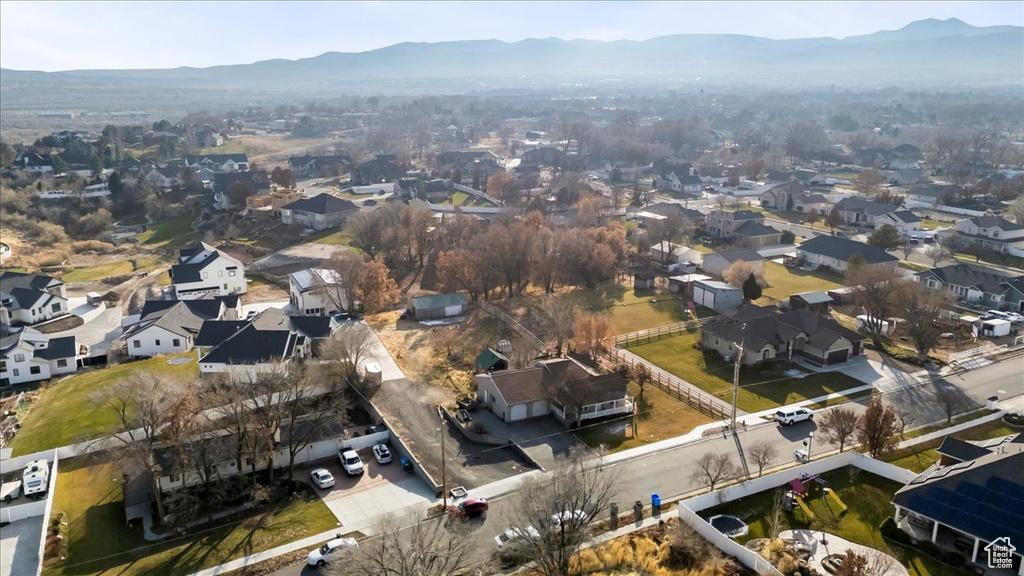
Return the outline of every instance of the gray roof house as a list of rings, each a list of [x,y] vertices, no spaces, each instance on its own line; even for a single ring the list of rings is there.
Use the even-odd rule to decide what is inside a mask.
[[[9,325],[16,323],[31,325],[58,317],[68,313],[65,282],[43,274],[31,274],[9,271],[5,271],[0,276],[0,325]]]
[[[281,209],[281,219],[284,224],[293,225],[299,225],[319,231],[331,228],[341,227],[347,218],[358,211],[358,207],[350,201],[336,197],[326,193],[322,193],[310,198],[304,198],[285,205]]]
[[[1011,222],[1001,217],[990,215],[986,215],[958,221],[956,225],[957,232],[983,248],[993,250],[1000,253],[1007,253],[1019,256],[1024,255],[1024,225]]]
[[[835,208],[843,217],[845,224],[867,227],[876,227],[876,219],[889,213],[899,210],[897,206],[875,202],[859,196],[850,196],[836,203]]]
[[[752,305],[745,305],[732,317],[723,316],[711,318],[702,328],[700,342],[703,350],[715,350],[724,358],[733,358],[741,344],[743,348],[742,364],[749,365],[765,362],[800,358],[815,365],[824,366],[845,362],[861,353],[862,335],[838,324],[831,316],[817,314],[808,310],[799,310],[780,312],[774,307],[763,308]]]
[[[835,236],[827,236],[823,235],[811,239],[797,246],[797,257],[802,257],[809,263],[827,267],[842,272],[847,269],[849,260],[856,254],[860,255],[868,265],[895,267],[898,259],[879,248],[863,243]]]
[[[971,562],[984,566],[992,559],[991,550],[992,545],[1003,545],[1009,568],[1024,576],[1023,547],[1017,548],[1012,544],[1024,542],[1024,474],[1024,434],[988,441],[984,447],[959,441],[942,443],[943,458],[897,491],[891,502],[895,508],[894,516],[898,527],[920,540],[929,540],[942,548],[961,549]]]
[[[1024,286],[1024,275],[1016,277],[1004,276],[990,269],[962,262],[956,264],[934,268],[914,274],[914,279],[932,290],[947,290],[963,301],[990,305],[995,308],[1001,308],[1005,304],[1010,304],[1010,308],[1017,309],[1013,304],[1021,302],[1024,296],[1020,291]]]
[[[736,248],[738,249],[724,250],[712,253],[704,254],[702,260],[702,270],[706,273],[715,275],[721,277],[728,268],[737,261],[743,261],[752,263],[757,270],[762,270],[764,258],[756,251],[750,248]]]

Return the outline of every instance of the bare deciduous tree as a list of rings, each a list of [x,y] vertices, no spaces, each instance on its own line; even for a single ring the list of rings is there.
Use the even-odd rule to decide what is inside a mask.
[[[741,260],[737,260],[726,269],[723,273],[723,279],[729,284],[736,287],[742,287],[744,283],[752,273],[762,287],[767,284],[763,270],[753,263]]]
[[[893,299],[894,288],[900,277],[894,268],[863,264],[855,265],[851,262],[845,278],[847,286],[852,289],[851,300],[863,310],[870,320],[865,324],[876,346],[880,344],[883,331],[882,323],[891,313],[893,306]]]
[[[453,525],[446,528],[442,519],[415,520],[411,525],[403,526],[401,520],[393,515],[387,515],[376,521],[375,536],[363,541],[355,551],[349,552],[348,562],[342,561],[332,562],[330,573],[338,575],[349,574],[354,572],[387,576],[448,576],[462,572],[469,564],[468,555],[474,542],[463,527]]]
[[[928,355],[938,344],[942,335],[947,329],[939,322],[942,315],[951,303],[952,297],[948,292],[928,289],[923,284],[915,282],[902,282],[894,292],[897,309],[905,321],[901,326],[901,330],[905,331],[914,345],[917,352],[919,362],[923,364],[928,360]]]
[[[778,451],[772,444],[765,441],[759,441],[746,450],[748,460],[758,468],[758,477],[762,476],[764,469],[769,466],[778,456]]]
[[[702,455],[695,463],[695,467],[691,477],[713,492],[717,484],[735,478],[739,472],[730,455],[711,452]]]
[[[931,259],[932,267],[936,267],[940,261],[944,260],[947,256],[945,249],[939,245],[934,245],[924,248],[924,256],[930,260]]]
[[[835,408],[828,411],[819,422],[819,428],[823,434],[825,439],[830,442],[839,444],[840,452],[844,450],[846,443],[856,434],[858,417],[853,410],[845,408]]]
[[[946,417],[946,423],[950,425],[953,416],[960,412],[967,410],[974,407],[974,402],[959,389],[952,385],[940,385],[935,393],[935,398]]]
[[[577,316],[574,325],[574,331],[575,341],[582,346],[587,353],[593,358],[597,358],[604,350],[604,340],[611,335],[610,315],[599,313],[587,312]]]

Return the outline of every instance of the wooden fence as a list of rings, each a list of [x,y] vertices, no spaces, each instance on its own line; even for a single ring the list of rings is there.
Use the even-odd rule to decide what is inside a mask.
[[[694,386],[671,374],[653,365],[639,361],[635,355],[622,349],[613,347],[608,349],[604,358],[609,367],[625,365],[631,368],[639,363],[645,365],[651,373],[651,383],[677,399],[686,403],[697,410],[714,418],[731,418],[731,407],[720,399],[697,391]]]
[[[685,333],[689,333],[700,328],[710,318],[702,318],[702,319],[686,321],[682,322],[639,331],[620,335],[614,337],[614,346],[620,348],[627,348],[643,344],[646,344]]]

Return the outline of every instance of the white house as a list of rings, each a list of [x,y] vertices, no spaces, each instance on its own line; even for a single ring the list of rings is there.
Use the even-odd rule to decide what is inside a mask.
[[[889,212],[878,216],[874,219],[875,228],[887,224],[893,225],[903,236],[910,236],[921,229],[921,219],[908,210],[902,210]]]
[[[185,156],[184,160],[186,165],[195,168],[204,167],[209,169],[215,173],[224,173],[246,171],[249,169],[249,160],[246,154],[214,154],[198,156]]]
[[[175,298],[179,300],[186,300],[202,298],[208,295],[224,296],[232,294],[241,294],[246,293],[245,268],[239,261],[205,243],[201,243],[196,247],[180,250],[178,263],[172,266],[169,272],[172,282]]]
[[[305,269],[289,275],[289,283],[290,303],[299,315],[330,315],[349,310],[349,299],[348,290],[341,281],[340,277],[336,271],[325,269]]]
[[[52,319],[68,313],[68,308],[65,284],[60,280],[43,274],[28,274],[8,271],[0,275],[0,324],[9,325],[13,322],[25,324],[34,324]]]
[[[956,226],[957,232],[984,248],[994,250],[1000,253],[1007,253],[1019,256],[1024,256],[1024,226],[1009,221],[1000,217],[987,215],[962,220],[957,222]]]
[[[836,236],[818,236],[797,246],[797,257],[802,258],[808,263],[829,268],[839,272],[846,272],[850,259],[857,255],[862,257],[865,265],[879,266],[894,268],[899,259],[874,246]]]
[[[125,340],[128,354],[132,357],[149,357],[160,354],[170,354],[184,352],[193,349],[196,338],[206,321],[211,320],[237,320],[240,309],[238,296],[228,296],[193,300],[155,300],[147,301],[140,314],[139,321],[125,329],[122,339]]]
[[[79,355],[85,355],[78,345],[74,336],[51,339],[48,335],[21,329],[0,338],[0,386],[12,385],[49,379],[54,376],[71,373],[77,371]]]
[[[200,374],[221,373],[250,377],[262,374],[272,373],[291,362],[311,357],[315,353],[314,342],[328,338],[343,326],[352,328],[352,321],[340,323],[331,316],[288,316],[280,309],[270,308],[260,313],[242,328],[231,331],[223,341],[199,356]]]

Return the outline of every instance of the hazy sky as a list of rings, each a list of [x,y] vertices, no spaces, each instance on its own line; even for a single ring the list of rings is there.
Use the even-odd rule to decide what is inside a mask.
[[[162,68],[244,63],[276,58],[292,59],[315,56],[330,51],[361,52],[405,41],[430,42],[493,38],[509,41],[544,37],[642,40],[662,35],[686,33],[738,33],[779,39],[826,36],[837,38],[899,28],[918,19],[956,17],[975,26],[1007,24],[1024,25],[1024,3],[1017,1],[987,2],[411,2],[37,2],[2,0],[0,4],[0,67],[46,71],[91,68]]]

